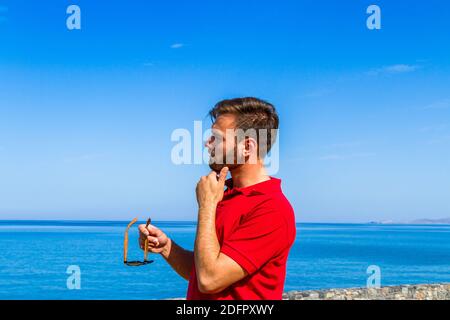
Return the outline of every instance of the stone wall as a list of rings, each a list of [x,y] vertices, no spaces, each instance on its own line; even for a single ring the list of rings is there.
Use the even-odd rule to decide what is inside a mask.
[[[338,289],[303,291],[290,291],[283,294],[283,299],[286,300],[365,300],[369,299],[372,300],[450,300],[450,283],[448,284],[407,285],[381,287],[380,289],[373,288],[368,289],[364,288]]]

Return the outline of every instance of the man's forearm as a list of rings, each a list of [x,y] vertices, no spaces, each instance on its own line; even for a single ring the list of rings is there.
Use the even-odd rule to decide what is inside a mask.
[[[192,251],[186,250],[175,243],[173,240],[169,239],[169,242],[165,250],[162,251],[161,254],[164,258],[175,271],[182,277],[187,280],[189,280],[190,274],[192,270],[194,259],[194,255]]]
[[[217,238],[215,226],[215,206],[207,206],[199,209],[197,235],[195,243],[194,255],[197,274],[200,280],[211,278],[214,271],[217,259],[220,253],[220,245]]]

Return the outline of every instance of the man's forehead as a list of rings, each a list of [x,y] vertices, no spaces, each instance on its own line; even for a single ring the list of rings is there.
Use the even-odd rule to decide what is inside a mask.
[[[225,131],[227,129],[234,129],[235,127],[235,122],[236,116],[232,114],[225,114],[217,117],[215,121],[212,126],[212,129],[221,131]]]

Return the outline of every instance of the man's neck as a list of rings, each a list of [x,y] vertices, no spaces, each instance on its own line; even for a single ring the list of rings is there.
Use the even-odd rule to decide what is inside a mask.
[[[231,175],[234,187],[241,188],[247,187],[265,181],[270,180],[270,176],[268,176],[266,171],[262,163],[258,164],[245,164],[236,168],[231,171]]]

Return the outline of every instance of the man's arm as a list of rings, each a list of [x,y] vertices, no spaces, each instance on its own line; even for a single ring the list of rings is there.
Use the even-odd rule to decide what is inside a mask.
[[[160,253],[173,269],[182,277],[187,280],[189,279],[194,260],[194,256],[192,251],[186,250],[179,246],[158,228],[152,225],[147,226],[142,224],[139,227],[140,234],[139,241],[141,249],[144,249],[145,241],[147,238],[149,252],[156,253]]]
[[[175,271],[182,277],[188,281],[192,270],[194,259],[194,253],[179,246],[174,241],[169,238],[168,244],[165,250],[162,251],[161,254],[164,258]]]
[[[216,293],[225,289],[229,286],[247,276],[247,272],[236,262],[226,255],[220,252],[220,245],[217,238],[215,223],[215,215],[218,202],[222,199],[225,180],[229,168],[224,168],[221,172],[218,181],[215,173],[213,172],[206,177],[202,177],[197,187],[197,198],[199,206],[197,234],[195,242],[194,256],[199,290],[204,293]]]

